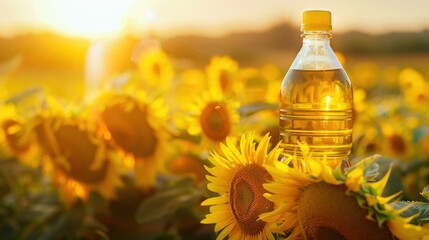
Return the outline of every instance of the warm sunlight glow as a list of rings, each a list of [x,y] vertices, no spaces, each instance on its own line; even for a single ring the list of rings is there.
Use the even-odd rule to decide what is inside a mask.
[[[156,16],[155,11],[152,9],[148,9],[146,10],[144,15],[147,22],[151,23],[155,20]]]
[[[42,5],[43,14],[49,25],[59,32],[67,34],[92,38],[102,37],[120,33],[123,28],[133,0],[93,0],[89,1],[85,0],[49,0],[47,1],[41,1]]]

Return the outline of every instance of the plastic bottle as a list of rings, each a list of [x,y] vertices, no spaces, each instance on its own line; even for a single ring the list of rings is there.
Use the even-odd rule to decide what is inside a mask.
[[[302,47],[292,64],[281,85],[280,120],[280,136],[282,140],[283,153],[302,157],[302,153],[299,148],[298,142],[306,142],[309,147],[313,157],[321,159],[325,156],[331,166],[335,166],[344,160],[348,160],[352,144],[353,113],[353,92],[351,83],[330,45],[331,32],[332,28],[331,21],[331,13],[327,11],[303,11],[303,16],[301,28],[303,43]]]

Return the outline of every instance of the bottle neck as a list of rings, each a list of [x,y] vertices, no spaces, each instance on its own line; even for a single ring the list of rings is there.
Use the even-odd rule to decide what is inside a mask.
[[[321,44],[325,44],[329,45],[330,44],[330,40],[332,36],[332,35],[331,31],[304,31],[301,36],[303,39],[303,44],[315,44],[313,43]]]
[[[331,31],[304,31],[302,35],[303,41],[303,45],[292,64],[290,68],[298,70],[317,70],[338,69],[342,68],[342,67],[330,45]]]

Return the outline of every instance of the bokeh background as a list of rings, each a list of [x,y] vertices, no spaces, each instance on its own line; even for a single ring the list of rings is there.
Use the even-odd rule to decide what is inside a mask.
[[[216,130],[223,124],[240,125],[231,135],[236,137],[251,130],[261,135],[270,131],[274,145],[278,140],[277,119],[277,99],[281,81],[300,48],[302,41],[299,30],[302,11],[309,9],[322,9],[332,11],[333,31],[332,46],[352,81],[355,95],[355,124],[352,156],[355,161],[374,153],[381,154],[380,168],[383,172],[391,162],[395,166],[386,195],[402,189],[407,200],[422,200],[419,194],[429,181],[429,25],[428,2],[423,0],[402,1],[349,1],[309,0],[297,1],[155,0],[0,0],[0,99],[3,131],[0,173],[0,238],[11,239],[96,239],[101,238],[124,239],[208,239],[216,237],[213,228],[199,223],[207,210],[199,206],[199,202],[212,194],[205,188],[204,169],[208,155],[221,141],[204,133],[204,126],[195,127],[191,124],[204,125],[200,112],[203,107],[187,101],[216,85],[230,83],[231,89],[222,88],[223,97],[227,98],[228,119],[241,119],[224,123],[209,122]],[[122,185],[109,184],[119,197],[113,200],[97,188],[83,188],[95,191],[83,195],[79,184],[86,185],[77,172],[89,166],[76,164],[75,173],[59,168],[66,180],[55,180],[55,171],[46,167],[46,161],[58,164],[39,135],[30,145],[40,148],[31,163],[20,161],[24,154],[12,144],[22,136],[35,130],[40,122],[60,139],[57,126],[75,126],[74,114],[87,111],[92,105],[112,106],[106,98],[96,98],[101,94],[107,94],[107,99],[132,94],[131,100],[120,100],[161,109],[155,99],[163,99],[168,110],[153,113],[167,124],[161,131],[149,120],[142,124],[156,132],[166,131],[167,138],[155,134],[155,139],[166,139],[163,145],[165,171],[154,170],[158,180],[141,187],[133,169],[138,161],[138,153],[119,145],[117,139],[111,148],[118,156],[119,165],[114,172],[119,175]],[[107,112],[103,119],[104,132],[101,145],[111,146],[105,125],[110,116]],[[7,130],[7,118],[20,118],[18,130]],[[71,199],[58,191],[67,185],[71,190]],[[142,130],[140,137],[143,146],[151,132]],[[73,160],[73,154],[63,154],[68,162]],[[81,143],[78,133],[69,138]],[[30,129],[24,134],[13,135],[22,129]],[[118,138],[130,141],[126,134]],[[85,152],[83,159],[93,159]],[[91,151],[77,147],[74,151]],[[207,101],[207,96],[199,98],[201,102]],[[192,124],[194,115],[201,116]],[[67,112],[56,116],[61,109]],[[219,96],[210,96],[218,102]],[[152,70],[156,76],[148,76]]]
[[[425,10],[427,3],[423,0],[410,3],[405,1],[390,2],[386,0],[373,2],[339,3],[328,1],[308,1],[294,2],[271,0],[263,2],[257,1],[194,1],[190,0],[178,1],[141,1],[137,0],[115,1],[21,0],[17,1],[0,1],[0,8],[2,19],[0,24],[1,40],[0,60],[4,61],[20,55],[20,67],[13,74],[13,79],[19,79],[20,84],[26,87],[39,86],[49,82],[50,88],[64,82],[55,80],[58,74],[70,85],[74,87],[76,91],[61,91],[59,95],[74,98],[81,96],[85,88],[85,79],[91,70],[87,69],[88,50],[101,42],[107,46],[101,50],[104,54],[105,74],[111,77],[132,67],[131,57],[138,52],[137,43],[151,36],[155,36],[169,56],[178,62],[177,67],[206,66],[213,55],[229,55],[243,66],[261,66],[267,63],[276,64],[284,71],[288,68],[301,43],[299,29],[302,10],[308,9],[327,9],[333,12],[334,37],[332,43],[334,50],[343,53],[346,58],[346,68],[350,71],[360,63],[368,63],[377,65],[377,73],[387,66],[414,67],[426,74],[429,17]],[[10,96],[22,90],[13,80],[3,79],[2,84],[6,96]],[[30,80],[31,76],[44,76],[36,81]]]

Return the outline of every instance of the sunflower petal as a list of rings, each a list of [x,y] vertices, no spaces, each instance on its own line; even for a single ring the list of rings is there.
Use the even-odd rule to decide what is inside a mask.
[[[229,201],[228,197],[225,196],[227,195],[222,195],[224,196],[213,197],[205,200],[200,204],[203,206],[205,206],[214,205],[227,203]]]

